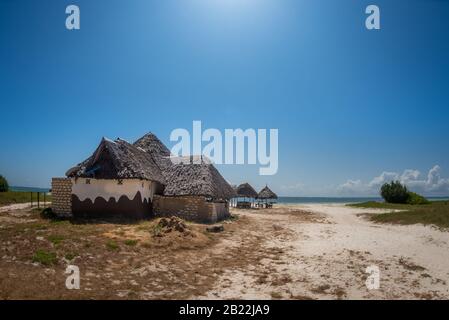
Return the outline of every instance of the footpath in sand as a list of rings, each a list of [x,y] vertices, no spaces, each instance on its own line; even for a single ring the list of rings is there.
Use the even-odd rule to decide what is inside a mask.
[[[311,205],[279,205],[276,209],[255,211],[233,210],[233,212],[248,218],[255,227],[254,232],[262,237],[261,247],[278,249],[282,254],[262,259],[258,265],[239,270],[230,270],[221,276],[214,289],[206,293],[205,298],[242,298],[338,299],[449,299],[449,232],[440,231],[433,227],[418,225],[408,226],[381,224],[376,224],[366,219],[362,214],[384,212],[378,209],[366,209],[352,208],[340,205],[309,204]],[[367,290],[365,283],[367,277],[366,268],[372,265],[378,266],[380,270],[380,288],[376,290]]]

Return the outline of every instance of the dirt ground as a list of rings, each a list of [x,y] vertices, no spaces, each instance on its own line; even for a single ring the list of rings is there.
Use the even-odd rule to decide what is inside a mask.
[[[338,206],[284,206],[271,209],[257,210],[231,210],[234,218],[223,222],[224,232],[208,233],[205,225],[186,223],[181,228],[162,225],[158,219],[136,223],[114,222],[88,222],[52,221],[41,218],[38,211],[25,208],[0,211],[0,299],[405,299],[447,299],[449,295],[448,281],[449,273],[449,233],[422,226],[404,226],[376,225],[359,215],[368,211]],[[68,290],[65,285],[66,277],[65,270],[68,264],[79,266],[81,282],[79,290]],[[379,290],[367,290],[365,267],[376,264],[381,270],[380,286]],[[46,253],[47,260],[36,258],[37,251]]]

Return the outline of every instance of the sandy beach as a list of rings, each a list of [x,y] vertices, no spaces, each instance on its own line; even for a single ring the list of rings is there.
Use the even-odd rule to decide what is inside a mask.
[[[213,234],[206,232],[206,225],[187,223],[184,232],[172,232],[156,236],[151,234],[157,219],[130,224],[53,222],[41,219],[35,210],[14,207],[0,211],[0,291],[2,299],[245,299],[449,299],[449,232],[426,226],[416,225],[407,226],[372,223],[363,214],[378,213],[383,210],[353,208],[338,204],[309,204],[304,205],[277,205],[274,209],[252,210],[231,209],[235,219],[222,222],[225,231]],[[81,274],[81,290],[67,290],[65,286],[65,268],[69,263],[79,266]],[[367,277],[366,268],[373,265],[378,266],[380,273],[380,289],[368,290],[365,283]],[[37,249],[55,253],[55,261],[46,265],[32,260]]]
[[[233,274],[231,272],[223,276],[216,289],[205,295],[209,298],[256,298],[265,299],[271,296],[286,298],[341,299],[394,299],[449,298],[449,287],[447,283],[449,278],[449,233],[432,227],[416,225],[410,226],[375,224],[364,218],[361,214],[387,212],[379,209],[361,209],[351,208],[341,204],[308,204],[306,205],[278,205],[277,209],[265,210],[254,213],[250,211],[234,210],[235,213],[248,217],[258,225],[258,232],[264,235],[267,247],[278,248],[284,252],[278,260],[264,259],[261,265]],[[367,290],[365,283],[366,277],[365,268],[374,264],[380,268],[380,290]],[[269,283],[272,277],[281,279],[282,284],[275,288]],[[261,274],[266,275],[266,284],[260,281]],[[224,283],[230,283],[227,290],[223,290]]]

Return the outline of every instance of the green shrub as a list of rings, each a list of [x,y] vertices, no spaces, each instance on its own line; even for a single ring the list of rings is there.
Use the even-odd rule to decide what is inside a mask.
[[[64,239],[65,241],[65,237],[61,235],[49,235],[47,239],[55,245],[56,245],[60,244]]]
[[[412,192],[408,192],[408,196],[407,203],[413,205],[419,205],[430,204],[430,201],[428,200],[424,197],[416,193]]]
[[[7,181],[6,178],[4,178],[1,174],[0,177],[0,192],[7,192],[9,190],[9,186]]]
[[[50,252],[43,250],[37,250],[32,258],[32,261],[35,262],[41,263],[43,265],[48,266],[56,263],[57,259],[56,255],[54,252]]]
[[[409,196],[409,193],[406,186],[401,184],[399,181],[393,181],[389,183],[385,183],[381,188],[381,195],[386,202],[389,203],[395,203],[406,204],[408,200]]]
[[[430,202],[424,197],[414,192],[408,191],[406,186],[402,184],[398,181],[394,181],[384,184],[381,188],[381,195],[385,201],[385,202],[389,203],[398,204],[405,204],[416,205],[429,204]]]
[[[106,243],[106,245],[107,249],[111,251],[114,251],[119,249],[119,245],[114,241],[111,240]]]
[[[129,240],[125,240],[124,243],[125,245],[130,246],[135,246],[138,242],[137,240],[131,239],[127,239]]]

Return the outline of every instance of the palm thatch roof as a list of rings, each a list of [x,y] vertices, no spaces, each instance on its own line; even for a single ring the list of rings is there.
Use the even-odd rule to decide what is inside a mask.
[[[91,157],[67,171],[66,176],[71,177],[88,177],[100,179],[118,179],[137,178],[155,181],[165,185],[164,196],[182,196],[195,195],[209,197],[213,199],[229,199],[236,196],[234,190],[207,158],[201,156],[183,157],[172,157],[168,148],[152,133],[148,133],[132,144],[120,139],[114,141],[104,138]]]
[[[244,183],[242,184],[241,184],[237,187],[236,192],[237,196],[239,197],[256,198],[258,194],[257,193],[252,186],[248,183]]]
[[[142,149],[150,155],[161,170],[163,172],[167,169],[171,167],[172,163],[170,159],[171,155],[170,150],[161,142],[157,136],[150,132],[137,140],[133,145],[138,148]]]
[[[259,199],[276,199],[278,198],[276,194],[267,186],[260,191],[257,197]]]
[[[234,190],[232,188],[213,165],[207,160],[199,161],[193,161],[189,163],[184,160],[182,163],[174,164],[164,172],[167,184],[164,190],[164,196],[185,196],[192,195],[209,197],[213,199],[229,199],[235,196]]]
[[[99,179],[129,179],[134,178],[150,180],[165,184],[165,179],[162,172],[148,153],[132,145],[124,140],[118,139],[114,141],[103,138],[92,156],[66,172],[67,177],[89,177]]]
[[[150,154],[154,161],[161,170],[166,182],[164,193],[165,196],[184,196],[193,195],[209,197],[213,199],[229,199],[235,196],[234,190],[232,188],[213,165],[210,160],[202,156],[178,157],[172,156],[169,149],[152,133],[148,133],[136,141],[134,145]]]

